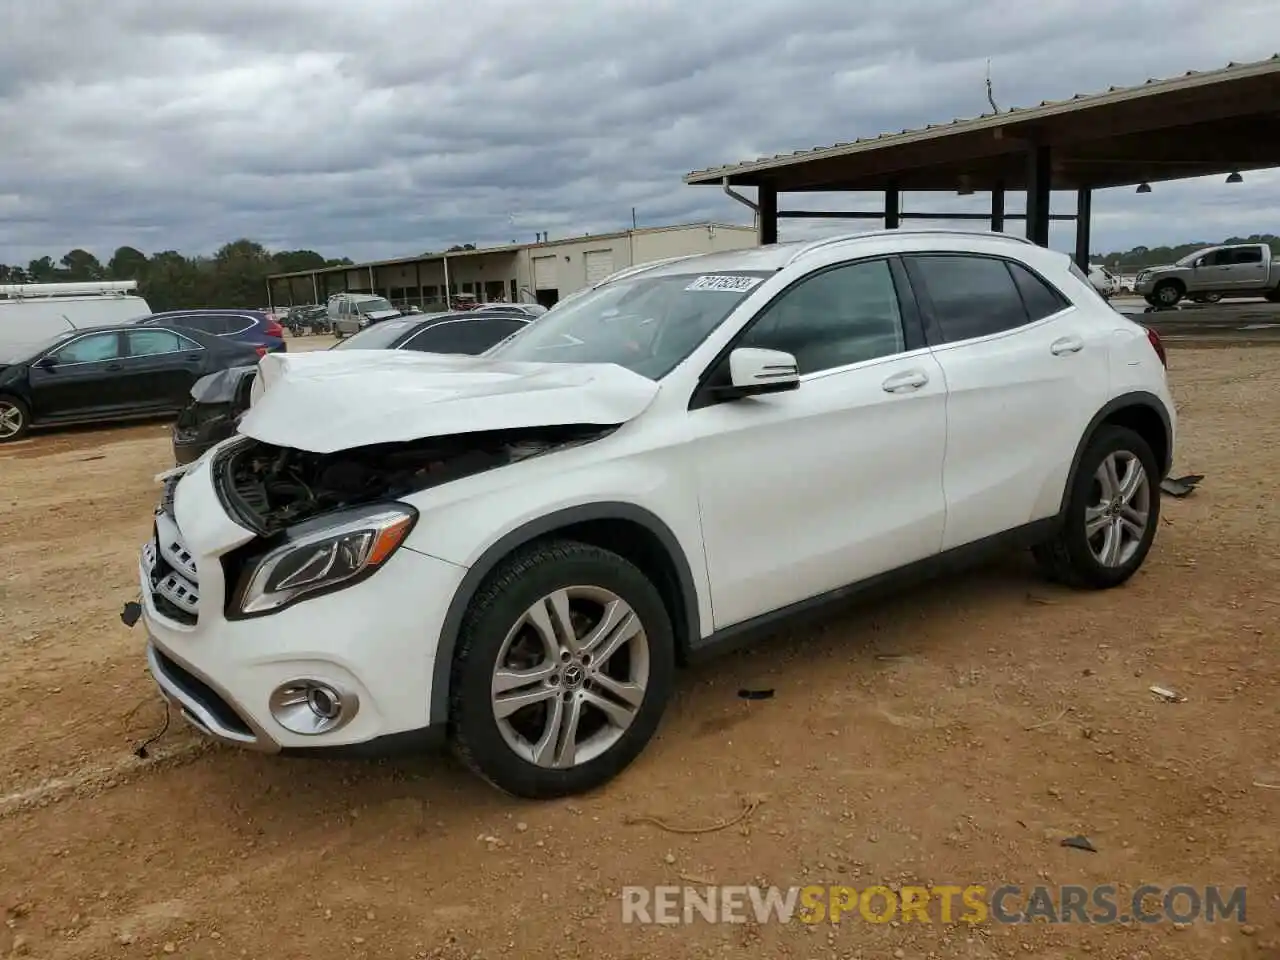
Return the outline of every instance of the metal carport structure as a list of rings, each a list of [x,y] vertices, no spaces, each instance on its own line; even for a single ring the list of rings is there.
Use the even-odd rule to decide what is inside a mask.
[[[683,178],[688,185],[717,185],[756,211],[760,243],[777,242],[779,218],[882,219],[887,228],[897,228],[903,219],[990,221],[992,230],[1003,230],[1006,220],[1025,219],[1027,238],[1047,247],[1051,220],[1076,220],[1075,258],[1086,270],[1089,252],[1092,190],[1254,170],[1280,166],[1280,53],[1269,59],[1125,87],[960,120],[818,148],[696,171]],[[883,191],[882,211],[816,211],[779,209],[782,194]],[[901,192],[991,193],[991,213],[902,213]],[[1051,214],[1051,190],[1076,190],[1076,213]],[[1010,190],[1026,192],[1026,214],[1005,214],[1005,194]],[[732,190],[736,186],[754,186],[758,191],[755,203]]]

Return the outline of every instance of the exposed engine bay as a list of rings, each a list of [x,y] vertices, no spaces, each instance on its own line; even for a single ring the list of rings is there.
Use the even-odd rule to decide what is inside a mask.
[[[616,426],[570,425],[454,435],[410,442],[361,447],[328,454],[317,454],[263,443],[246,438],[231,447],[214,466],[219,488],[240,517],[264,536],[325,512],[379,499],[396,498],[559,449],[590,442],[613,432]]]

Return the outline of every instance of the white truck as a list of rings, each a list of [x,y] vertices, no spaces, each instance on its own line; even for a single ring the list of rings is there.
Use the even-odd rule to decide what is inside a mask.
[[[60,283],[0,284],[0,349],[24,348],[37,345],[67,331],[119,324],[153,313],[145,299],[133,293],[138,285],[136,280]]]
[[[1180,259],[1173,264],[1144,268],[1136,275],[1135,292],[1143,296],[1153,306],[1164,308],[1173,307],[1185,298],[1198,302],[1215,302],[1224,298],[1263,297],[1272,302],[1280,302],[1280,269],[1269,245],[1264,242],[1205,247]]]

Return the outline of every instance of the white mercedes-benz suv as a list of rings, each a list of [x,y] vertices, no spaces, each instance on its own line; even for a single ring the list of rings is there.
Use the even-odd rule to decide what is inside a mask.
[[[1000,234],[902,229],[690,257],[626,269],[562,304],[480,358],[360,350],[266,356],[240,433],[169,476],[139,564],[149,667],[163,695],[196,727],[218,740],[266,752],[375,752],[445,737],[474,771],[516,796],[549,797],[586,790],[620,773],[654,735],[680,665],[832,601],[942,569],[991,547],[1028,546],[1053,579],[1086,589],[1119,586],[1141,566],[1159,527],[1160,481],[1171,464],[1176,422],[1159,338],[1111,309],[1067,256]]]

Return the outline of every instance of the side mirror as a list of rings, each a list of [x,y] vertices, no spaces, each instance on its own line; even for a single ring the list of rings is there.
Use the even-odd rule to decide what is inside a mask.
[[[56,357],[50,354],[42,357],[35,363],[36,367],[46,370],[51,370],[58,365],[58,361]]]
[[[714,389],[717,399],[730,400],[794,390],[800,386],[797,359],[791,354],[785,352],[758,348],[737,348],[731,352],[728,359],[730,384]]]

